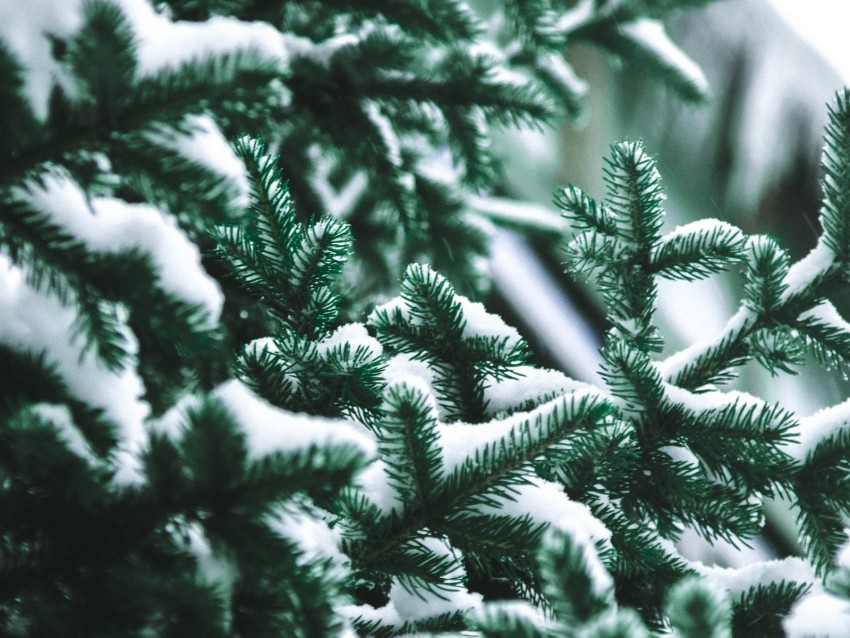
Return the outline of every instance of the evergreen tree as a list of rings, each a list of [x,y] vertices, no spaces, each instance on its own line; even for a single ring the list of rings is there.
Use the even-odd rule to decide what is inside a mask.
[[[584,86],[560,55],[566,43],[589,42],[651,70],[687,99],[705,97],[703,76],[667,39],[657,18],[700,2],[506,1],[474,10],[459,0],[253,2],[249,0],[70,0],[57,3],[49,23],[26,4],[19,7],[35,48],[0,30],[0,363],[0,633],[12,636],[379,636],[460,631],[482,636],[643,636],[667,627],[680,636],[776,635],[791,608],[817,580],[799,558],[728,577],[685,561],[671,543],[688,527],[710,538],[746,540],[761,529],[759,499],[779,493],[795,498],[810,564],[829,587],[828,600],[847,598],[847,561],[839,556],[848,509],[846,404],[803,419],[748,395],[718,390],[749,359],[777,372],[797,369],[806,350],[829,366],[850,361],[850,329],[827,299],[844,285],[850,257],[850,93],[840,93],[832,110],[824,163],[823,238],[811,256],[792,266],[777,243],[714,221],[661,235],[663,195],[653,161],[638,143],[621,143],[611,150],[606,204],[568,187],[555,198],[579,232],[567,250],[569,269],[597,276],[612,326],[603,351],[606,388],[595,388],[528,364],[528,347],[518,332],[468,297],[487,286],[478,269],[488,238],[467,204],[471,192],[494,187],[499,171],[488,142],[490,125],[536,124],[561,113],[577,118]],[[653,323],[656,278],[699,279],[743,262],[744,302],[722,336],[660,362],[652,358],[663,346]]]

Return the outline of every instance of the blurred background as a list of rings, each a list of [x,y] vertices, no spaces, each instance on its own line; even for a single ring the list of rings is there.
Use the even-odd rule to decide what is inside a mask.
[[[563,369],[577,379],[600,382],[597,372],[605,310],[591,287],[562,273],[559,235],[566,227],[551,202],[554,189],[572,182],[598,199],[603,197],[602,166],[610,144],[622,139],[643,139],[648,151],[656,156],[667,194],[667,229],[709,216],[732,223],[746,232],[772,234],[796,261],[814,247],[819,233],[819,162],[828,104],[837,90],[850,83],[850,41],[845,32],[850,20],[850,3],[840,0],[726,0],[670,18],[666,25],[671,37],[705,70],[713,96],[706,106],[686,105],[667,89],[640,76],[640,71],[626,64],[613,67],[601,51],[579,45],[568,49],[565,56],[591,87],[586,118],[579,127],[504,133],[496,141],[505,169],[504,197],[478,202],[491,216],[534,215],[541,230],[521,236],[508,230],[498,230],[491,267],[496,285],[489,306],[525,332],[539,365]],[[741,298],[739,277],[734,272],[697,283],[661,282],[658,319],[667,343],[665,355],[718,333],[737,308]],[[803,416],[850,397],[848,380],[811,362],[798,376],[772,376],[754,366],[745,367],[735,388],[781,404]],[[734,566],[799,553],[794,516],[786,502],[766,502],[766,532],[747,548],[707,542],[687,533],[678,548],[688,558],[711,564]],[[850,316],[850,295],[834,301],[844,317]]]

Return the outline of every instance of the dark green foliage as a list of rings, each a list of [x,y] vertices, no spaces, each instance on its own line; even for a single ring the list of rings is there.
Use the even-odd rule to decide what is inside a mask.
[[[522,336],[462,294],[482,294],[488,286],[478,270],[489,238],[470,211],[471,194],[485,195],[499,183],[499,160],[490,145],[490,126],[538,126],[562,113],[577,118],[586,88],[562,57],[564,47],[581,41],[600,45],[650,69],[687,98],[702,98],[705,87],[686,59],[660,55],[646,36],[669,10],[701,3],[512,0],[483,7],[487,21],[459,0],[295,0],[163,0],[155,3],[164,32],[171,18],[207,37],[216,23],[253,32],[253,42],[152,69],[143,53],[149,41],[115,3],[83,2],[78,31],[51,39],[55,77],[47,107],[28,103],[26,66],[0,41],[0,301],[9,309],[0,357],[0,465],[0,633],[12,636],[341,636],[398,636],[415,632],[462,632],[480,636],[641,638],[670,625],[681,636],[724,636],[730,619],[734,636],[772,634],[810,583],[757,582],[729,606],[670,545],[689,527],[707,538],[743,542],[761,530],[760,499],[779,494],[795,498],[810,559],[838,594],[847,594],[846,574],[833,565],[849,511],[848,431],[840,425],[794,449],[800,421],[789,412],[744,395],[723,395],[715,388],[751,359],[775,373],[796,371],[808,352],[829,366],[850,362],[850,333],[827,298],[847,282],[848,262],[849,98],[842,92],[831,112],[824,169],[823,241],[806,268],[790,270],[787,255],[770,238],[751,238],[719,221],[662,234],[664,196],[653,160],[637,142],[615,145],[606,171],[607,203],[597,203],[573,186],[556,195],[579,233],[567,253],[572,270],[597,276],[612,326],[603,348],[605,390],[579,385],[558,373],[532,368]],[[676,360],[654,361],[663,344],[654,324],[657,278],[696,280],[722,271],[744,259],[743,309],[719,339]],[[141,237],[105,242],[82,231],[127,213],[135,222],[154,211],[164,237],[179,237],[195,261],[171,262]],[[186,149],[194,139],[206,152],[222,135],[235,143],[245,182],[220,176],[221,165]],[[224,311],[173,286],[168,266],[222,291]],[[73,334],[13,341],[62,319]],[[28,294],[42,310],[30,319],[17,301]],[[66,199],[47,197],[61,185]]]
[[[794,603],[800,599],[809,589],[809,585],[786,581],[753,587],[733,602],[732,611],[732,628],[733,636],[766,636],[783,635],[781,620],[787,615]]]
[[[351,249],[350,233],[346,225],[330,220],[307,224],[298,222],[287,185],[281,182],[277,158],[265,154],[265,143],[259,139],[241,139],[236,146],[237,154],[247,168],[249,181],[252,186],[250,224],[243,228],[230,226],[222,227],[215,233],[219,254],[225,257],[243,287],[251,294],[264,300],[280,327],[307,338],[314,339],[325,333],[330,323],[337,318],[339,299],[332,287]]]
[[[824,232],[823,241],[840,263],[846,263],[850,256],[850,228],[847,221],[850,216],[850,168],[847,159],[850,155],[850,91],[846,88],[837,95],[835,104],[830,107],[829,120],[825,133],[826,146],[821,165],[823,173],[822,184],[824,196],[820,217]]]
[[[4,554],[1,622],[6,634],[142,635],[150,629],[160,635],[259,635],[242,627],[275,625],[290,635],[314,635],[300,632],[311,623],[337,624],[329,608],[327,585],[310,592],[308,584],[319,577],[311,565],[300,566],[299,550],[261,524],[272,506],[300,490],[330,489],[346,483],[363,462],[362,454],[339,448],[319,462],[314,450],[284,458],[266,457],[255,462],[247,458],[243,435],[227,410],[214,398],[200,401],[187,415],[182,437],[154,436],[143,458],[145,481],[114,488],[109,460],[88,448],[69,449],[63,439],[72,425],[57,425],[62,414],[23,408],[4,421],[2,470],[6,480],[2,489]],[[235,576],[230,593],[208,580],[218,559],[220,569]],[[205,558],[202,540],[208,539],[214,553]],[[237,601],[227,612],[226,595]],[[230,549],[216,559],[216,551]],[[261,618],[274,618],[263,625]]]
[[[401,288],[401,303],[378,307],[368,320],[383,344],[394,351],[408,353],[416,360],[426,361],[435,374],[434,387],[449,419],[460,419],[472,423],[483,421],[486,414],[485,388],[494,382],[516,377],[515,369],[524,363],[526,358],[526,344],[517,334],[493,334],[490,325],[476,325],[481,319],[465,318],[465,314],[472,312],[462,305],[469,302],[457,298],[451,285],[447,280],[427,267],[415,264],[408,268]]]

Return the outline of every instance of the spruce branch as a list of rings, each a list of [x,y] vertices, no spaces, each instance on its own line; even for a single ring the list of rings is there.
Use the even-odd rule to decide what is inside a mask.
[[[235,150],[246,166],[252,189],[251,200],[251,221],[247,227],[230,226],[218,227],[213,232],[218,245],[218,254],[232,269],[238,281],[247,292],[265,301],[280,324],[297,334],[313,339],[322,336],[331,322],[337,318],[339,298],[332,288],[351,249],[351,235],[347,225],[328,219],[307,223],[297,222],[293,202],[287,186],[281,179],[277,158],[265,154],[265,143],[260,139],[244,138],[237,143]]]
[[[355,520],[365,521],[364,531],[347,549],[357,567],[371,572],[395,572],[392,559],[399,546],[416,537],[424,529],[445,529],[442,520],[449,519],[448,528],[452,528],[451,518],[482,505],[498,505],[502,498],[510,498],[513,487],[526,483],[531,461],[544,458],[550,463],[557,463],[561,457],[563,443],[573,432],[583,428],[592,428],[605,419],[609,411],[607,404],[591,396],[561,398],[544,405],[523,418],[517,418],[516,425],[507,435],[477,450],[455,469],[447,474],[426,508],[409,507],[397,514],[382,516],[375,512],[365,517],[355,515]],[[348,500],[347,509],[365,513],[362,502]],[[521,521],[506,522],[511,527],[520,528]]]
[[[435,372],[435,390],[449,418],[477,422],[484,420],[486,412],[484,388],[495,380],[514,377],[516,368],[526,361],[526,344],[518,335],[494,317],[486,317],[464,298],[457,296],[451,283],[427,266],[414,264],[407,269],[401,288],[401,299],[378,308],[370,315],[369,323],[376,331],[379,339],[385,346],[427,362]]]

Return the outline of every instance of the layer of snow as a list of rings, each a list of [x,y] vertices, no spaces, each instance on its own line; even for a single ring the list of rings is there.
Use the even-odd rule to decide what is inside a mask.
[[[662,61],[668,67],[676,69],[704,94],[708,93],[709,84],[700,67],[686,54],[673,43],[665,32],[663,24],[657,20],[645,19],[639,19],[619,27],[622,34],[641,46],[649,50]]]
[[[504,341],[507,348],[515,347],[523,340],[516,329],[506,324],[498,315],[489,313],[481,303],[470,301],[465,297],[459,295],[455,298],[461,304],[464,321],[463,338],[483,337],[488,338],[494,337]]]
[[[236,196],[231,203],[234,207],[244,208],[248,206],[250,189],[244,164],[240,161],[212,118],[207,115],[189,115],[186,119],[186,123],[192,130],[192,134],[176,136],[174,142],[177,149],[183,156],[200,164],[214,171],[226,179],[235,187]]]
[[[82,25],[82,0],[28,0],[24,2],[0,2],[0,37],[10,48],[24,68],[24,85],[33,109],[38,119],[46,119],[48,103],[55,76],[61,72],[61,67],[51,54],[52,45],[47,35],[63,39],[70,38]]]
[[[706,565],[720,565],[737,569],[755,563],[759,563],[770,560],[774,555],[774,551],[763,538],[759,537],[748,540],[749,547],[743,545],[737,546],[723,539],[706,540],[695,529],[685,528],[676,544],[677,549],[682,556],[689,561],[698,561]]]
[[[402,168],[401,143],[389,119],[382,113],[379,104],[373,101],[367,101],[364,106],[364,112],[368,119],[377,130],[383,143],[386,148],[387,154],[386,158],[391,165],[398,169]]]
[[[264,57],[279,62],[282,72],[288,67],[291,51],[320,58],[337,47],[315,45],[304,39],[282,34],[269,24],[261,22],[244,22],[231,17],[215,16],[204,22],[171,21],[165,14],[156,12],[149,0],[114,0],[127,18],[135,37],[140,76],[150,76],[168,68],[175,68],[184,63],[204,58],[212,54],[221,54],[241,50],[251,50]],[[23,3],[8,2],[0,3],[0,36],[7,43],[26,69],[25,80],[26,89],[36,115],[41,119],[46,118],[50,92],[55,82],[67,84],[68,74],[52,56],[49,36],[71,39],[82,26],[83,3],[78,0],[29,0]]]
[[[569,499],[561,485],[532,476],[527,484],[516,487],[512,500],[504,500],[498,505],[482,505],[476,509],[482,513],[497,515],[522,516],[529,515],[535,523],[545,523],[561,531],[567,532],[580,544],[589,544],[608,539],[611,534],[604,524],[594,517],[586,505]]]
[[[387,361],[387,365],[384,376],[389,383],[409,377],[415,377],[419,379],[427,385],[430,394],[435,394],[433,390],[434,375],[433,371],[426,362],[414,359],[412,355],[405,353],[401,353],[392,357]]]
[[[487,605],[472,613],[477,617],[488,617],[490,612],[500,612],[508,617],[525,620],[537,627],[544,628],[553,635],[557,635],[558,627],[557,623],[551,618],[546,617],[542,611],[527,601],[521,600],[505,600],[503,601],[488,601]]]
[[[531,433],[535,433],[538,427],[545,423],[548,418],[557,418],[573,412],[573,407],[583,398],[598,393],[593,387],[551,400],[527,412],[519,412],[501,420],[495,420],[480,424],[470,424],[459,422],[438,425],[439,444],[443,450],[444,467],[447,474],[459,467],[468,459],[474,458],[475,454],[489,445],[495,444],[511,435],[512,431],[519,428],[526,423],[530,424]]]
[[[233,582],[238,578],[238,567],[231,562],[224,554],[214,551],[201,525],[193,521],[184,527],[183,531],[187,538],[188,542],[186,547],[196,558],[200,572],[206,582],[219,588],[228,596],[232,588]]]
[[[558,52],[539,57],[537,62],[540,68],[565,91],[575,98],[583,98],[588,92],[589,88],[588,83],[578,77],[574,70],[567,62],[562,54]]]
[[[715,391],[699,393],[694,393],[670,384],[664,384],[664,391],[668,400],[689,410],[700,413],[710,410],[718,410],[735,405],[742,409],[749,407],[761,408],[766,406],[765,401],[747,393],[736,391],[725,392]]]
[[[203,270],[199,248],[179,228],[173,218],[165,215],[157,208],[146,204],[129,204],[116,198],[96,198],[89,201],[80,186],[66,176],[53,174],[42,177],[42,185],[32,185],[22,193],[36,209],[48,215],[51,221],[77,238],[94,252],[111,253],[129,250],[138,250],[149,256],[159,276],[158,281],[165,289],[185,301],[204,307],[213,321],[218,320],[223,302],[223,295],[215,280]]]
[[[696,342],[661,361],[655,363],[657,369],[664,378],[671,379],[696,360],[707,351],[721,343],[723,339],[744,329],[754,318],[751,312],[742,306],[727,322],[723,329],[716,337]]]
[[[520,202],[506,198],[473,196],[468,200],[474,210],[495,222],[506,225],[545,231],[563,237],[569,230],[569,223],[555,211],[548,208],[532,202]]]
[[[332,529],[321,516],[321,512],[315,508],[308,509],[295,507],[290,506],[285,508],[279,508],[268,516],[266,520],[270,528],[296,544],[302,553],[298,561],[302,564],[330,559],[335,567],[340,568],[349,563],[349,558],[340,550],[342,538],[340,528]]]
[[[788,286],[781,297],[785,299],[803,289],[812,282],[815,277],[827,269],[834,260],[834,255],[822,240],[805,256],[791,266],[784,282]]]
[[[446,541],[432,537],[419,539],[420,545],[439,557],[451,559],[456,564],[448,575],[449,582],[437,592],[428,592],[419,587],[413,592],[407,590],[394,578],[390,589],[388,605],[377,609],[367,605],[350,605],[339,608],[341,612],[350,619],[377,620],[386,625],[397,626],[406,622],[421,620],[453,612],[461,612],[480,607],[483,601],[481,594],[468,592],[461,584],[466,578],[458,553],[450,547]]]
[[[795,557],[790,557],[782,559],[751,564],[738,569],[717,567],[708,567],[697,562],[691,565],[696,571],[706,577],[712,582],[728,591],[732,599],[746,592],[752,587],[774,583],[778,583],[784,580],[810,584],[815,582],[815,577],[811,567],[803,559]]]
[[[389,514],[394,511],[398,513],[402,512],[404,507],[396,491],[392,486],[387,471],[387,465],[381,460],[376,460],[357,475],[355,483],[367,498],[385,514]]]
[[[165,437],[173,442],[179,442],[185,433],[188,425],[188,412],[199,405],[200,401],[198,396],[191,394],[185,394],[168,410],[156,420],[153,420],[148,423],[148,428],[151,434],[156,434]]]
[[[356,46],[362,38],[354,34],[344,33],[332,37],[322,42],[317,44],[306,38],[292,36],[286,33],[288,52],[291,59],[305,58],[327,67],[332,59],[341,48]]]
[[[520,366],[513,371],[521,376],[515,379],[506,379],[494,382],[485,388],[484,397],[487,402],[487,413],[491,416],[497,416],[504,411],[513,409],[529,401],[536,400],[542,397],[550,398],[583,388],[587,385],[571,379],[561,372],[556,370],[538,368],[531,366]]]
[[[56,298],[36,291],[23,280],[20,270],[10,264],[6,256],[0,255],[0,341],[17,350],[33,352],[46,352],[48,361],[55,364],[58,372],[71,394],[92,406],[103,409],[105,416],[120,428],[118,434],[121,450],[118,456],[119,468],[117,478],[118,482],[136,482],[140,477],[138,461],[134,456],[141,448],[145,440],[144,422],[150,411],[149,405],[141,399],[145,392],[141,379],[132,365],[115,374],[101,367],[91,350],[81,357],[81,344],[73,338],[76,315],[74,309],[62,306]],[[137,347],[128,329],[124,335],[130,348]]]
[[[850,334],[850,324],[840,314],[833,304],[829,301],[824,301],[811,310],[801,315],[801,318],[813,318],[828,325],[839,329]]]
[[[72,416],[66,406],[42,403],[32,406],[31,410],[43,419],[53,425],[69,450],[92,466],[96,466],[101,464],[97,458],[83,435],[74,423]]]
[[[789,446],[785,451],[799,461],[804,462],[806,458],[820,442],[847,429],[850,424],[850,398],[842,403],[821,410],[810,416],[801,418],[797,430],[799,437],[798,442]]]
[[[218,387],[213,393],[232,413],[244,432],[250,458],[257,459],[274,453],[299,451],[312,446],[347,446],[357,448],[370,457],[376,454],[376,443],[368,431],[354,423],[337,419],[323,418],[288,412],[275,407],[263,400],[242,383],[233,379]]]
[[[323,202],[324,208],[330,215],[338,219],[346,219],[351,213],[356,203],[366,191],[369,183],[368,177],[364,171],[358,170],[340,190],[331,184],[331,175],[337,164],[333,158],[323,153],[320,145],[314,144],[308,148],[308,155],[312,164],[312,172],[309,177],[311,186]]]
[[[674,242],[678,242],[680,238],[691,238],[693,241],[700,237],[727,235],[734,235],[736,242],[743,242],[744,238],[743,234],[740,229],[726,222],[712,218],[705,218],[682,225],[678,225],[671,231],[663,236],[659,245],[661,247]]]
[[[850,603],[846,600],[827,593],[814,593],[806,596],[793,606],[790,613],[783,621],[783,627],[788,638],[850,638]]]
[[[142,76],[154,75],[165,69],[174,69],[189,61],[203,59],[209,56],[241,50],[252,50],[266,58],[279,61],[284,68],[290,61],[287,39],[270,24],[262,22],[244,22],[232,17],[214,16],[203,22],[173,21],[163,14],[156,12],[148,0],[115,0],[129,21],[137,41],[137,52],[139,63],[139,71]]]
[[[364,324],[360,323],[351,323],[339,327],[331,334],[323,339],[318,345],[318,349],[320,353],[326,353],[335,348],[348,345],[351,353],[360,348],[368,350],[373,357],[378,358],[382,357],[383,350],[382,346],[374,337],[370,336]]]

